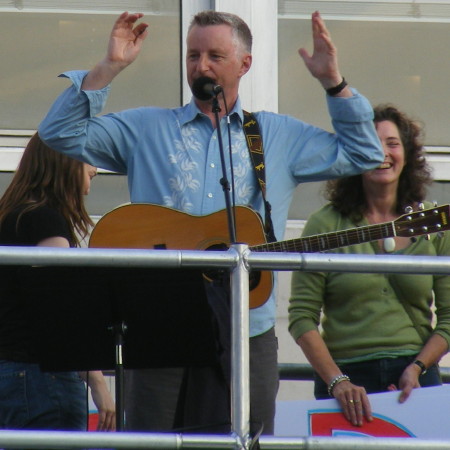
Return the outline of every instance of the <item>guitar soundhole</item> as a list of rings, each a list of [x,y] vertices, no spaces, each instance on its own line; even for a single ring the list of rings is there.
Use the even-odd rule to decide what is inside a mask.
[[[224,278],[228,271],[221,269],[207,269],[203,271],[203,273],[205,278],[210,281],[219,281],[223,282]],[[249,289],[250,291],[254,289],[259,285],[261,278],[261,271],[251,271],[249,275]],[[220,244],[215,244],[207,248],[207,250],[220,251],[227,250],[228,247],[222,243]]]
[[[251,291],[256,288],[259,284],[261,279],[261,271],[251,271],[249,275],[249,290]]]

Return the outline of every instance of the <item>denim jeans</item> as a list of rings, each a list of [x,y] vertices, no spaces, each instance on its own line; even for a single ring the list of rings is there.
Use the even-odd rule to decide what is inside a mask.
[[[404,356],[406,357],[386,358],[348,364],[339,365],[342,372],[350,377],[352,383],[365,388],[367,393],[378,393],[387,391],[387,387],[391,384],[398,386],[399,380],[404,370],[415,358],[415,356]],[[429,386],[436,386],[442,384],[438,366],[434,365],[429,368],[425,374],[419,377],[419,382],[422,387]],[[326,399],[331,397],[328,394],[326,383],[315,373],[314,396],[318,399]]]
[[[84,382],[76,372],[42,372],[37,364],[22,363],[0,360],[0,429],[9,429],[87,431],[87,405],[86,388]]]

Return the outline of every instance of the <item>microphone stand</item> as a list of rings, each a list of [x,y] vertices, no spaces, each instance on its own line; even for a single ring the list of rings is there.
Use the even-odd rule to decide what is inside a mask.
[[[230,398],[231,427],[233,432],[240,436],[242,442],[249,440],[250,430],[249,426],[250,413],[247,406],[250,400],[249,381],[250,377],[249,358],[249,335],[248,331],[249,317],[248,296],[246,297],[247,305],[241,300],[240,289],[248,288],[248,275],[245,282],[245,273],[238,272],[236,277],[238,285],[230,280],[230,329],[231,333],[230,340],[230,385],[231,389]],[[212,103],[212,111],[215,116],[222,170],[223,175],[220,181],[224,192],[230,238],[230,243],[236,247],[236,228],[235,217],[230,198],[230,187],[226,172],[226,168],[224,151],[219,117],[220,107],[216,93]],[[231,175],[233,176],[233,168],[231,163]]]
[[[218,94],[213,95],[212,107],[212,111],[215,116],[217,133],[218,135],[219,151],[221,163],[222,171],[222,177],[220,181],[224,193],[227,215],[228,225],[230,240],[230,244],[236,244],[236,228],[230,195],[230,185],[227,176],[226,171],[226,167],[224,151],[220,123],[219,113],[221,110],[218,100]],[[231,171],[234,169],[231,167]]]

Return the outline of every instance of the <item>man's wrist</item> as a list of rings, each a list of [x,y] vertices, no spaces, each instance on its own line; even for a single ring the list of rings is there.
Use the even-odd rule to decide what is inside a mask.
[[[338,94],[343,91],[348,84],[345,79],[344,77],[343,77],[341,82],[338,84],[330,88],[327,88],[326,91],[329,96],[334,96]]]
[[[111,62],[105,59],[101,61],[92,69],[88,72],[82,83],[81,88],[83,90],[100,90],[109,85],[112,81],[126,66],[122,64]]]

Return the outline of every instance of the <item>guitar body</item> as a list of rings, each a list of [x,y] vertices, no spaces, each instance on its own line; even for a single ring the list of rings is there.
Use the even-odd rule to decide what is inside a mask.
[[[162,206],[150,204],[130,203],[116,208],[103,216],[98,222],[92,231],[89,242],[89,247],[98,248],[121,248],[195,250],[222,249],[227,248],[230,244],[226,211],[222,210],[206,216],[196,216],[181,212]],[[243,206],[237,206],[235,210],[236,218],[237,240],[250,246],[265,243],[265,238],[263,224],[259,216],[250,208]],[[255,308],[262,305],[269,297],[273,286],[272,273],[268,271],[262,271],[255,275],[257,281],[250,282],[250,308]]]

